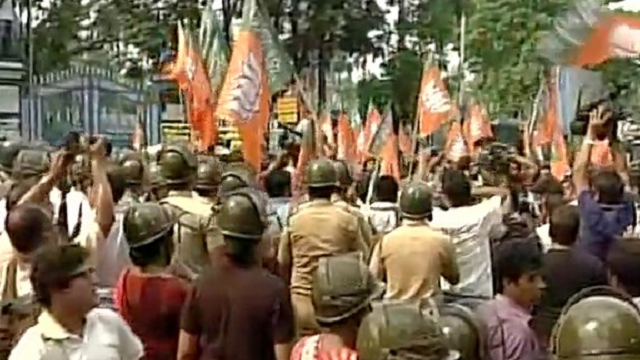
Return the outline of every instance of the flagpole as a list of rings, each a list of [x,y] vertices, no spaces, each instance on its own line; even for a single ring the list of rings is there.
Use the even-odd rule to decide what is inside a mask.
[[[466,25],[467,19],[464,10],[462,10],[460,20],[460,38],[459,42],[460,48],[460,52],[458,68],[459,78],[458,101],[459,106],[462,105],[463,100],[464,88],[464,73],[465,65],[464,67],[465,57],[465,39]]]

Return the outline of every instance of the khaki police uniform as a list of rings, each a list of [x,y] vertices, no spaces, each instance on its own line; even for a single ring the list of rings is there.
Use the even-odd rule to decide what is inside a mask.
[[[210,255],[216,247],[222,245],[223,239],[217,223],[215,214],[210,203],[203,200],[192,192],[186,191],[169,191],[168,196],[161,200],[161,204],[167,207],[176,220],[173,237],[175,247],[173,261],[177,262],[193,275],[199,275],[204,267],[210,264]]]
[[[433,296],[439,293],[439,280],[441,276],[449,280],[457,279],[459,275],[454,249],[450,238],[445,234],[430,227],[425,223],[421,221],[404,220],[402,225],[384,236],[374,249],[371,259],[370,270],[378,279],[387,283],[387,291],[384,298],[396,300],[414,300]]]
[[[319,328],[315,318],[311,297],[312,278],[319,258],[350,252],[361,252],[368,255],[368,246],[362,234],[357,216],[342,206],[338,206],[325,199],[317,199],[305,203],[298,206],[295,213],[290,216],[288,226],[282,234],[279,246],[278,259],[280,264],[291,264],[291,283],[290,288],[299,336],[309,335],[318,332]]]

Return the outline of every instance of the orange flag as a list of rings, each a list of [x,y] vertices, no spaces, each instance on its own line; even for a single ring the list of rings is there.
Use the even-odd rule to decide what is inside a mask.
[[[377,131],[378,127],[379,127],[382,120],[381,115],[378,110],[374,107],[370,106],[367,117],[365,125],[359,134],[357,142],[358,161],[362,164],[366,161],[369,155],[368,151],[373,137]]]
[[[400,183],[401,177],[400,168],[398,160],[399,159],[398,144],[398,137],[392,133],[388,138],[386,143],[381,154],[380,171],[380,175],[389,175],[394,177],[398,183]]]
[[[596,65],[612,58],[622,58],[637,57],[640,53],[640,19],[621,15],[607,17],[600,21],[580,49],[573,63],[577,66],[581,66]]]
[[[546,113],[544,120],[543,132],[542,136],[550,140],[551,154],[550,162],[552,175],[561,182],[569,172],[570,168],[566,143],[559,119],[557,107],[559,68],[555,66],[551,71],[551,75],[548,82],[549,92]]]
[[[413,150],[413,146],[410,129],[407,128],[401,125],[398,131],[398,146],[401,152],[405,154],[412,154]]]
[[[445,149],[447,158],[452,161],[458,161],[460,158],[469,154],[467,146],[462,131],[460,123],[457,120],[451,123],[448,133],[447,138],[445,145]]]
[[[347,115],[343,113],[340,115],[338,123],[337,146],[337,159],[344,160],[350,162],[356,162],[356,143],[355,134]]]
[[[195,48],[193,43],[189,38],[180,24],[178,25],[178,51],[176,61],[169,69],[168,78],[176,81],[179,87],[185,94],[185,104],[187,108],[187,116],[192,129],[197,132],[198,144],[199,150],[204,151],[208,148],[216,143],[218,135],[217,123],[214,119],[214,96],[209,78],[199,51]]]
[[[269,105],[270,97],[261,43],[258,34],[250,28],[245,28],[240,31],[234,45],[224,84],[220,93],[216,116],[223,118],[231,119],[238,128],[242,139],[242,149],[244,160],[251,165],[258,171],[261,169],[264,135],[268,125],[269,115]]]
[[[439,129],[443,123],[449,119],[454,113],[454,108],[451,102],[450,96],[442,79],[441,73],[437,67],[424,68],[418,100],[417,111],[418,119],[420,126],[420,135],[425,136],[430,135]]]
[[[477,150],[474,145],[478,141],[487,138],[493,137],[490,121],[485,109],[481,105],[474,101],[473,101],[467,110],[468,112],[464,120],[462,127],[462,131],[467,143],[470,154],[474,154]]]

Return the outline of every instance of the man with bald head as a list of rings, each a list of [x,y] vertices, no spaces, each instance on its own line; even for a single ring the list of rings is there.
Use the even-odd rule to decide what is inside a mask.
[[[31,294],[32,290],[29,280],[30,266],[29,259],[31,254],[43,245],[53,241],[55,235],[50,215],[39,204],[28,203],[14,206],[7,216],[5,222],[5,229],[13,249],[13,255],[0,261],[0,300],[5,301],[7,297],[20,297]]]

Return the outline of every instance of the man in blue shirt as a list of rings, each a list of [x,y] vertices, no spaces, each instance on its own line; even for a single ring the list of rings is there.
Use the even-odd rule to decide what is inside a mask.
[[[614,164],[614,168],[607,168],[595,169],[589,180],[589,167],[591,151],[595,140],[601,137],[602,133],[612,121],[610,112],[601,107],[592,111],[587,133],[574,162],[573,173],[573,180],[578,196],[578,206],[580,214],[580,221],[579,244],[587,251],[603,260],[606,259],[607,252],[612,243],[622,236],[627,229],[635,223],[635,209],[632,201],[627,199],[624,192],[625,186],[622,175],[626,175],[626,158],[615,142],[612,142],[611,149]]]

